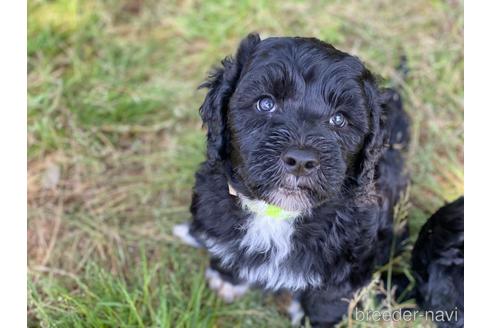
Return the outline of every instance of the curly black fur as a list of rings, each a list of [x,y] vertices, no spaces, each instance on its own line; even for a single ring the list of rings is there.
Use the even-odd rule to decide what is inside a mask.
[[[421,229],[412,254],[412,266],[417,284],[417,302],[422,309],[436,312],[445,310],[451,319],[442,321],[436,321],[439,327],[464,327],[464,196],[455,201],[440,208],[427,222]],[[453,311],[457,311],[457,316],[452,315]]]
[[[240,282],[248,276],[248,283],[275,290],[287,288],[300,293],[303,306],[313,326],[331,326],[340,320],[346,312],[348,303],[344,299],[350,299],[355,291],[369,281],[375,264],[387,261],[392,233],[392,210],[406,184],[401,150],[408,142],[408,120],[402,108],[400,98],[396,91],[379,89],[373,76],[358,59],[316,39],[295,37],[269,38],[261,41],[257,34],[251,34],[241,42],[235,58],[226,58],[204,84],[209,91],[199,112],[207,129],[207,159],[197,172],[191,207],[193,218],[191,233],[209,248],[214,258],[213,264],[222,273]],[[229,194],[228,183],[246,197],[301,211],[303,215],[295,220],[288,254],[265,278],[247,274],[274,259],[277,253],[274,247],[266,252],[247,252],[241,245],[250,215],[240,206],[238,198]],[[320,155],[320,167],[314,174],[293,179],[280,164],[279,157],[283,150],[293,145],[316,150]],[[276,99],[278,109],[272,113],[259,112],[254,105],[264,94]],[[342,112],[349,122],[344,128],[335,128],[329,125],[329,119],[336,112]],[[293,192],[282,193],[284,187]]]

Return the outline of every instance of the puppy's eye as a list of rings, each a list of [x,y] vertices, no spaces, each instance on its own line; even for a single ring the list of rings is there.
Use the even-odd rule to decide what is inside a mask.
[[[334,126],[337,127],[344,127],[346,124],[346,119],[343,114],[339,113],[337,113],[330,117],[329,123]]]
[[[268,96],[264,96],[257,101],[256,106],[257,110],[261,112],[271,112],[275,111],[276,107],[275,100]]]

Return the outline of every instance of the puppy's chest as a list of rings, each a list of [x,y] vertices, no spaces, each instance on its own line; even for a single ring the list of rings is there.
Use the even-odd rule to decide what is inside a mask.
[[[306,268],[300,268],[293,260],[296,249],[292,238],[295,231],[295,217],[280,220],[255,214],[249,216],[248,221],[245,227],[246,231],[239,243],[239,250],[244,253],[252,259],[260,259],[256,261],[247,262],[248,264],[239,266],[239,277],[252,284],[258,284],[270,289],[276,290],[282,288],[294,290],[304,289],[309,286],[317,286],[321,284],[321,277],[318,273],[314,273]]]
[[[277,290],[281,288],[297,290],[320,285],[322,280],[320,274],[297,264],[294,258],[300,258],[293,239],[296,229],[296,221],[301,219],[301,213],[272,211],[268,204],[257,200],[252,201],[243,198],[241,203],[246,215],[243,223],[237,228],[239,233],[236,240],[224,243],[218,242],[209,242],[207,246],[210,252],[219,259],[224,267],[235,267],[239,278],[250,284],[261,286],[268,289]]]
[[[247,219],[247,223],[241,228],[245,230],[244,236],[240,239],[239,247],[248,254],[256,254],[254,253],[268,254],[268,260],[275,262],[278,264],[285,260],[291,252],[293,247],[292,242],[292,236],[295,230],[294,224],[295,218],[283,219],[277,219],[257,214],[250,214]]]
[[[295,221],[301,216],[301,212],[295,212],[285,211],[259,200],[252,200],[245,197],[239,196],[240,203],[247,217],[246,222],[241,227],[245,232],[238,246],[248,254],[252,254],[256,253],[269,254],[268,258],[278,264],[288,256],[292,249],[292,236],[295,230]]]

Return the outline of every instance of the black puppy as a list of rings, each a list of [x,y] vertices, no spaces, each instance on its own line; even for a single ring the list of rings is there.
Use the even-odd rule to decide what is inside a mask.
[[[348,302],[354,292],[369,281],[375,264],[387,261],[392,234],[392,210],[406,184],[401,151],[408,142],[408,121],[401,107],[400,97],[395,91],[379,89],[373,76],[358,59],[314,38],[280,37],[261,40],[257,34],[251,34],[242,41],[234,58],[226,58],[204,85],[209,91],[200,110],[201,117],[208,128],[207,159],[197,172],[191,207],[193,218],[189,231],[194,239],[187,235],[188,227],[182,224],[174,232],[195,245],[202,244],[212,256],[211,268],[207,272],[210,286],[229,302],[252,286],[273,291],[283,289],[295,292],[313,326],[330,326],[340,321],[347,312]],[[293,314],[295,320],[303,317],[299,312]],[[292,310],[300,309],[299,303],[293,303]]]
[[[439,327],[464,327],[464,196],[438,210],[421,229],[412,254],[412,266],[417,284],[417,302],[423,310],[434,312],[434,318]],[[444,315],[437,318],[438,311],[447,311]]]

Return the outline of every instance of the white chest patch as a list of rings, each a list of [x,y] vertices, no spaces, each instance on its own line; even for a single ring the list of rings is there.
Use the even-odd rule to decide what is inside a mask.
[[[265,209],[269,206],[265,202],[258,200],[251,200],[240,196],[242,207],[251,213],[247,223],[243,228],[247,231],[238,246],[245,250],[246,254],[269,253],[267,260],[258,266],[250,268],[246,267],[240,269],[239,273],[240,277],[251,283],[260,282],[270,289],[288,288],[293,290],[307,287],[309,285],[318,285],[321,281],[320,276],[293,272],[284,262],[288,257],[292,249],[291,237],[295,230],[294,226],[296,218],[300,216],[302,212],[297,212],[283,211],[279,217],[271,217]]]
[[[294,227],[293,226],[295,218],[283,219],[277,219],[252,213],[249,218],[247,223],[243,228],[247,231],[240,243],[240,247],[245,249],[248,254],[273,252],[271,258],[278,264],[288,256],[291,246],[291,237],[294,231]]]
[[[309,268],[300,268],[288,263],[289,257],[293,247],[291,239],[295,229],[295,221],[303,213],[290,211],[276,211],[272,218],[269,205],[261,200],[252,200],[239,195],[242,207],[250,214],[246,222],[241,228],[245,230],[245,234],[241,239],[226,243],[222,243],[210,238],[205,238],[204,242],[209,252],[220,259],[222,265],[226,268],[232,265],[237,265],[239,269],[239,278],[252,285],[261,284],[269,289],[276,290],[283,288],[294,290],[303,289],[310,286],[319,286],[322,281],[320,274],[309,272]],[[237,263],[232,249],[239,249],[247,255],[265,254],[265,260],[253,266],[247,266]]]

